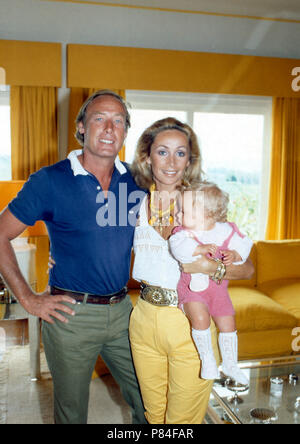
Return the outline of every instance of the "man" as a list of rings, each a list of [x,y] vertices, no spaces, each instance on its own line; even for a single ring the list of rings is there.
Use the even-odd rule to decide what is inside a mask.
[[[132,409],[133,423],[145,423],[144,410],[132,362],[128,337],[128,328],[131,304],[125,289],[129,276],[131,251],[134,229],[134,223],[124,223],[124,211],[126,216],[134,211],[134,204],[127,201],[130,193],[141,193],[126,166],[118,158],[130,125],[130,118],[123,98],[108,90],[97,92],[87,100],[80,110],[77,120],[77,137],[84,149],[72,152],[67,159],[49,167],[44,168],[31,176],[18,196],[0,216],[0,272],[10,288],[24,308],[31,314],[43,319],[42,332],[45,351],[54,386],[54,409],[55,423],[87,423],[89,386],[94,366],[99,352],[119,385],[125,399]],[[32,225],[38,220],[44,220],[47,226],[51,243],[51,254],[56,264],[50,273],[50,293],[36,294],[30,289],[20,272],[10,241],[24,231],[27,225]],[[106,216],[113,213],[112,218]]]

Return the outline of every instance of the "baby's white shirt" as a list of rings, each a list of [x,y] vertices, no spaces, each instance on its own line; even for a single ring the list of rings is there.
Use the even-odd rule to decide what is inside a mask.
[[[181,263],[190,263],[195,261],[202,255],[193,256],[194,251],[199,244],[194,238],[194,235],[202,244],[214,244],[220,247],[229,236],[232,232],[232,226],[227,223],[216,223],[214,229],[207,231],[193,231],[183,230],[179,231],[170,237],[169,242],[171,251],[174,257]],[[228,245],[228,249],[237,251],[242,259],[240,262],[235,262],[234,265],[243,264],[247,259],[251,251],[253,243],[246,235],[243,239],[238,233],[234,233]],[[209,284],[209,276],[201,273],[191,274],[190,289],[195,292],[207,290]]]
[[[171,252],[178,261],[182,263],[189,263],[198,259],[202,255],[193,256],[194,251],[199,244],[193,237],[193,234],[202,244],[214,244],[220,247],[229,236],[232,232],[232,227],[228,222],[223,223],[217,222],[212,230],[206,231],[194,231],[182,230],[171,236],[169,240]],[[242,238],[238,233],[235,232],[229,243],[228,249],[237,251],[242,260],[233,264],[238,265],[245,263],[251,251],[253,244],[253,242],[246,236]]]

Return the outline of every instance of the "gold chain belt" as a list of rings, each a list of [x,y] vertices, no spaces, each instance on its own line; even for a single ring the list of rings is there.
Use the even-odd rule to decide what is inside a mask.
[[[171,306],[178,307],[178,296],[176,290],[166,289],[161,287],[148,285],[141,283],[141,298],[151,304],[158,306]]]

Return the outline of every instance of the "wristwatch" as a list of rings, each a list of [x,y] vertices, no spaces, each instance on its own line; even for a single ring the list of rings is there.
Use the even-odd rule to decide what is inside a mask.
[[[216,270],[211,276],[210,274],[210,279],[214,281],[217,285],[220,285],[222,282],[225,276],[226,272],[226,267],[224,263],[219,259],[213,258],[214,261],[218,263],[218,265]]]

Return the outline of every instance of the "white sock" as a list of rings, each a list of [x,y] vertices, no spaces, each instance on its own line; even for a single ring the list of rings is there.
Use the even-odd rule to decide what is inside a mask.
[[[217,379],[219,375],[218,369],[215,358],[212,345],[211,332],[209,327],[207,330],[197,330],[192,327],[192,336],[198,351],[200,358],[202,362],[201,373],[201,378],[210,380]]]
[[[242,371],[238,366],[238,341],[237,332],[220,333],[219,338],[219,345],[223,363],[222,362],[222,367],[223,373],[233,379],[238,383],[244,385],[248,385],[249,381]]]

